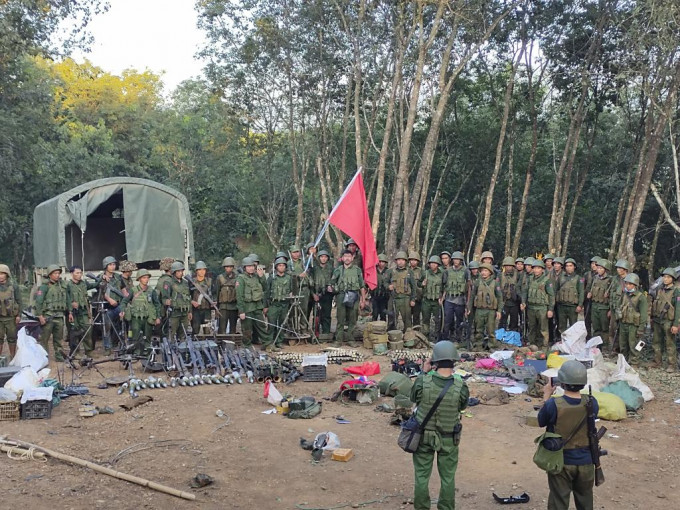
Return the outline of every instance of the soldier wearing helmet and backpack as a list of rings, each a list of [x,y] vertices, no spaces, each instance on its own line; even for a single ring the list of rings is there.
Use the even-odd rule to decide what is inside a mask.
[[[227,256],[222,262],[224,272],[217,277],[214,284],[218,307],[221,315],[219,320],[218,333],[225,334],[227,330],[233,335],[236,331],[236,327],[238,319],[238,309],[236,295],[236,287],[237,275],[235,271],[236,262],[233,257]]]
[[[625,276],[623,280],[624,286],[624,291],[621,299],[620,312],[619,339],[619,345],[620,353],[624,355],[630,364],[638,364],[640,360],[638,351],[635,348],[638,342],[643,338],[648,318],[648,304],[646,296],[639,289],[640,280],[637,274],[632,273]]]

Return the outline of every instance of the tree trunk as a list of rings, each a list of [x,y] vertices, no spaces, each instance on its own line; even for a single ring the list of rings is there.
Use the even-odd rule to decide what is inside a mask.
[[[510,146],[508,160],[508,175],[507,198],[506,225],[504,254],[510,255],[511,243],[512,222],[513,204],[513,183],[514,177],[513,173],[514,163],[514,154],[515,144],[513,140]]]
[[[655,232],[650,249],[647,267],[648,271],[648,284],[650,288],[654,281],[655,258],[659,237],[664,221],[664,211],[662,207],[659,214],[656,225]],[[667,200],[671,186],[665,187],[663,202]],[[658,195],[654,195],[659,199]]]

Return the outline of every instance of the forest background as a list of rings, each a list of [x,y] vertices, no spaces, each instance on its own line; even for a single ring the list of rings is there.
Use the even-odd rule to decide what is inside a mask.
[[[31,266],[32,212],[38,203],[86,181],[109,176],[143,177],[171,185],[185,194],[191,206],[197,257],[216,269],[224,256],[256,252],[267,262],[276,250],[313,240],[341,192],[358,167],[362,167],[377,249],[393,255],[399,248],[416,249],[424,257],[442,250],[463,250],[469,260],[490,248],[498,258],[550,252],[575,257],[582,269],[592,255],[629,259],[643,275],[651,275],[680,259],[680,174],[678,160],[680,121],[680,1],[667,0],[199,0],[194,3],[208,42],[199,54],[207,62],[203,79],[188,80],[164,95],[159,75],[131,69],[116,76],[86,61],[79,64],[69,58],[70,50],[90,45],[87,22],[108,5],[102,0],[0,0],[0,259],[25,275]],[[342,233],[330,228],[323,243],[337,254],[343,242]]]

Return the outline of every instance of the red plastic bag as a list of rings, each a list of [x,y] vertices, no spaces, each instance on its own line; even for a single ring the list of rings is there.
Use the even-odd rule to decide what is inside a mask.
[[[364,362],[362,365],[356,366],[345,367],[343,370],[350,374],[354,375],[365,376],[371,376],[380,373],[380,366],[378,362]]]

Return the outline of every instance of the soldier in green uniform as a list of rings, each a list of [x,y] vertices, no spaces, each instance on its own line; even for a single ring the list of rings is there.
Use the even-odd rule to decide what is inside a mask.
[[[179,341],[185,339],[192,319],[191,300],[191,292],[188,282],[183,277],[185,268],[182,262],[177,261],[172,264],[170,269],[172,276],[170,280],[164,283],[161,292],[161,301],[166,308],[169,314],[169,325],[171,337],[176,336]]]
[[[452,264],[448,269],[444,270],[443,281],[443,290],[444,322],[442,334],[442,339],[450,339],[452,331],[454,341],[462,341],[460,328],[465,316],[466,303],[468,299],[470,277],[463,263],[463,254],[459,251],[455,251],[452,255]]]
[[[592,280],[591,289],[587,296],[591,301],[592,333],[592,337],[601,336],[604,345],[609,346],[609,330],[610,304],[610,291],[612,280],[609,271],[611,268],[610,262],[604,259],[598,258],[596,262],[597,274]]]
[[[392,305],[394,309],[394,325],[397,326],[398,322],[398,316],[400,315],[402,319],[404,327],[404,332],[412,327],[412,308],[415,304],[415,298],[416,294],[415,290],[416,284],[412,271],[406,266],[407,262],[407,254],[403,251],[398,251],[395,257],[396,267],[390,270],[388,288],[391,293]]]
[[[429,267],[424,273],[420,285],[423,294],[422,307],[422,333],[438,341],[440,335],[442,315],[441,317],[442,298],[444,285],[443,284],[444,272],[440,269],[441,263],[440,257],[434,255],[429,258],[428,263]],[[430,325],[432,316],[434,317],[435,327],[432,337],[430,335]]]
[[[565,262],[565,269],[560,273],[556,293],[556,301],[558,310],[559,328],[559,332],[563,332],[578,320],[578,314],[583,311],[584,295],[584,279],[576,273],[576,261],[572,258],[567,258]]]
[[[285,319],[290,307],[290,299],[293,295],[293,278],[291,274],[286,271],[287,265],[287,261],[283,258],[275,259],[275,273],[273,277],[268,280],[267,291],[267,297],[268,309],[267,316],[269,323],[278,328],[283,327]],[[281,346],[283,339],[280,328],[277,331],[272,333],[272,337],[277,339],[273,348],[278,348]]]
[[[9,348],[10,357],[13,358],[16,352],[17,332],[17,326],[20,321],[22,309],[22,299],[20,289],[11,279],[11,274],[8,266],[4,264],[0,264],[0,354],[2,354],[6,338]]]
[[[521,288],[524,286],[526,274],[524,268],[524,258],[519,257],[515,259],[515,269],[517,272],[519,289],[519,293],[521,296]]]
[[[151,345],[152,330],[154,325],[160,325],[160,320],[161,304],[155,290],[149,286],[149,282],[151,274],[147,269],[138,270],[136,277],[138,284],[132,287],[128,296],[124,298],[121,304],[121,319],[126,318],[130,319],[132,338],[137,354],[143,356],[148,355]]]
[[[354,341],[353,335],[357,320],[359,307],[365,306],[365,286],[362,271],[359,267],[353,264],[354,257],[350,250],[345,250],[342,255],[342,264],[334,270],[330,285],[326,290],[331,293],[336,293],[336,301],[337,323],[335,344]],[[345,325],[348,329],[344,331]]]
[[[211,321],[211,315],[212,307],[209,301],[204,298],[198,288],[198,287],[207,295],[212,299],[212,291],[213,283],[211,278],[207,276],[207,265],[202,261],[197,261],[195,268],[195,276],[192,278],[193,284],[190,285],[191,294],[192,316],[192,328],[194,332],[199,333],[202,324]]]
[[[583,276],[584,282],[584,292],[586,297],[584,300],[584,314],[585,324],[589,339],[592,335],[592,322],[591,311],[592,305],[591,301],[588,297],[588,295],[591,291],[594,279],[597,275],[597,265],[596,263],[599,257],[595,256],[590,259],[590,269],[585,272]]]
[[[526,257],[524,261],[525,278],[524,283],[524,287],[527,287],[530,279],[533,277],[533,264],[535,263],[536,259],[532,257]]]
[[[527,320],[529,332],[529,342],[543,348],[547,347],[549,337],[548,332],[548,319],[552,317],[555,304],[555,294],[551,281],[545,273],[545,263],[541,260],[536,260],[533,265],[533,278],[531,278],[522,298],[522,309],[527,308]]]
[[[618,344],[617,331],[620,331],[621,309],[623,297],[625,293],[625,287],[624,280],[630,270],[630,264],[624,259],[620,259],[616,261],[615,268],[616,274],[612,276],[610,295],[610,310],[611,310],[609,326],[609,337],[612,342],[612,346],[615,350]]]
[[[662,284],[656,291],[651,304],[651,314],[653,329],[654,366],[658,368],[662,365],[663,352],[666,351],[667,371],[670,373],[678,371],[677,356],[676,335],[678,334],[680,323],[680,289],[674,283],[676,279],[675,269],[669,267],[662,272]]]
[[[67,326],[69,345],[69,357],[76,354],[75,350],[82,338],[82,345],[86,356],[90,356],[94,348],[92,342],[92,329],[90,323],[92,316],[88,291],[98,286],[97,282],[90,282],[83,280],[83,270],[80,266],[76,265],[70,268],[71,279],[67,284],[67,299],[70,304]]]
[[[548,253],[543,257],[543,261],[545,265],[545,271],[548,276],[549,276],[553,269],[553,262],[555,258],[554,254]]]
[[[119,304],[122,297],[117,294],[116,291],[122,293],[122,289],[124,285],[120,274],[116,273],[117,260],[111,256],[107,256],[102,261],[102,265],[104,272],[97,278],[98,290],[96,301],[101,302],[105,302],[105,317],[103,317],[102,338],[105,356],[111,353],[112,346],[111,333],[116,329],[116,325],[119,319],[120,308]]]
[[[469,296],[466,313],[468,316],[474,311],[475,332],[473,350],[480,351],[484,348],[483,343],[484,332],[488,339],[488,347],[495,349],[497,345],[495,334],[497,321],[501,319],[501,313],[503,309],[503,295],[498,281],[494,276],[494,270],[492,265],[488,263],[483,263],[480,270],[481,276],[478,280],[472,283],[471,291]]]
[[[243,274],[239,275],[236,284],[237,303],[243,338],[243,346],[248,347],[252,346],[255,334],[261,343],[272,349],[271,345],[273,341],[272,334],[263,322],[268,311],[265,301],[266,297],[266,278],[256,273],[256,263],[247,257],[242,260]]]
[[[61,344],[64,332],[64,319],[69,307],[67,288],[67,284],[60,279],[62,269],[56,265],[50,265],[47,269],[48,280],[39,287],[35,296],[35,310],[42,328],[39,341],[43,348],[49,353],[48,340],[52,336],[55,360],[59,362],[64,362],[64,354]]]
[[[162,298],[162,291],[165,284],[171,281],[172,277],[170,269],[172,264],[175,260],[170,257],[160,259],[159,268],[163,272],[157,281],[155,289],[157,295],[161,301],[161,326],[155,329],[162,335],[166,335],[169,324],[169,318],[167,312],[167,308],[164,304]]]
[[[376,321],[380,320],[384,321],[388,321],[388,316],[391,320],[391,314],[388,310],[388,306],[390,294],[388,287],[389,270],[387,268],[389,262],[386,254],[378,254],[378,263],[376,267],[377,273],[377,287],[371,291],[372,313],[372,320]]]
[[[468,267],[469,273],[469,278],[471,282],[480,278],[480,270],[481,264],[477,261],[474,260],[469,263]]]
[[[230,334],[235,334],[238,317],[238,309],[236,301],[236,290],[235,285],[237,276],[234,269],[236,265],[235,260],[231,257],[225,257],[222,263],[225,272],[221,274],[215,279],[215,293],[220,314],[218,333],[225,334],[228,330]]]
[[[410,270],[411,270],[415,284],[415,295],[414,304],[411,309],[412,317],[411,321],[413,326],[417,326],[420,325],[423,295],[422,288],[423,270],[419,265],[421,261],[419,254],[415,252],[410,252],[408,261]]]
[[[619,341],[620,352],[626,357],[630,364],[638,364],[640,360],[638,351],[635,348],[638,342],[643,338],[648,316],[648,304],[646,296],[639,289],[639,278],[637,274],[631,273],[624,278],[624,282],[625,288],[621,306],[620,331],[620,343]]]
[[[301,252],[298,246],[294,245],[290,249],[291,258],[288,262],[289,271],[293,276],[293,287],[295,295],[300,295],[300,306],[303,311],[307,311],[309,309],[310,289],[313,284],[309,274],[305,269],[305,265],[301,257]]]
[[[134,282],[132,277],[132,273],[138,269],[137,265],[133,262],[125,260],[120,262],[119,268],[120,272],[120,280],[121,282],[120,289],[124,296],[127,297],[134,285]]]
[[[502,262],[502,271],[499,278],[500,286],[502,292],[503,306],[501,320],[499,327],[509,330],[515,331],[519,331],[519,321],[521,297],[521,291],[522,287],[521,282],[523,271],[516,268],[516,264],[512,257],[505,257]]]
[[[449,267],[451,267],[452,263],[451,258],[451,253],[445,250],[441,252],[439,256],[442,263],[441,267],[442,271],[446,272]]]
[[[332,293],[327,292],[327,288],[331,281],[334,269],[329,252],[323,249],[318,252],[318,263],[313,267],[312,274],[312,278],[314,289],[313,297],[314,302],[318,304],[319,324],[319,329],[321,334],[328,335],[331,333],[331,318],[333,298]]]
[[[431,362],[426,360],[422,374],[414,381],[410,398],[417,406],[416,418],[422,423],[440,395],[444,396],[426,424],[417,451],[413,454],[414,476],[414,510],[428,510],[432,507],[429,491],[429,482],[436,453],[438,471],[440,479],[440,488],[437,505],[437,510],[453,510],[455,506],[455,477],[458,461],[458,452],[462,429],[460,418],[461,413],[468,405],[469,391],[467,386],[460,376],[453,374],[454,361],[460,359],[454,343],[448,341],[440,341],[434,345]]]
[[[351,238],[349,238],[346,243],[345,248],[351,252],[353,256],[353,262],[359,269],[363,271],[363,258],[358,246],[355,241]]]
[[[492,266],[493,268],[494,258],[493,253],[490,251],[483,251],[481,255],[481,264],[488,264]]]
[[[556,295],[557,296],[559,289],[560,280],[563,274],[563,268],[565,260],[563,257],[556,256],[552,262],[552,269],[546,273],[550,279]],[[549,321],[549,344],[551,345],[560,339],[561,335],[561,331],[559,327],[560,322],[559,313],[559,307],[556,306],[553,317]]]

